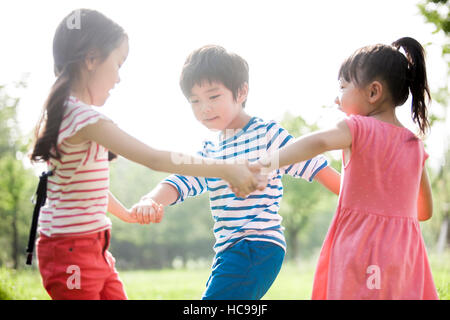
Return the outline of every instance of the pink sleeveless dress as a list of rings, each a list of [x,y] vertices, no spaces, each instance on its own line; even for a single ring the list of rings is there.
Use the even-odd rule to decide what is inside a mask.
[[[422,171],[427,156],[422,142],[408,129],[389,124],[370,117],[352,116],[346,120],[352,134],[352,155],[343,169],[338,207],[322,247],[314,280],[312,299],[438,299],[417,216],[417,202]]]

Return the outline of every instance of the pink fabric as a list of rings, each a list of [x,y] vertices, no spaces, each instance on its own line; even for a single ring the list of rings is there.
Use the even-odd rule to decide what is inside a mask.
[[[320,255],[313,285],[312,299],[438,299],[429,264],[425,247],[417,217],[417,201],[421,176],[424,163],[428,156],[424,150],[423,143],[409,130],[368,117],[352,116],[346,120],[352,134],[352,155],[343,170],[338,208],[324,242]]]

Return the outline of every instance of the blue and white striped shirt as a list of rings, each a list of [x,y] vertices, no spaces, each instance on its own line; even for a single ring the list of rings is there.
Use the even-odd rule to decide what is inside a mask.
[[[162,182],[173,186],[178,190],[179,196],[174,204],[184,201],[188,197],[193,197],[209,190],[211,211],[215,222],[213,231],[216,239],[214,249],[217,253],[243,239],[273,242],[286,250],[286,244],[281,224],[282,218],[278,213],[283,193],[282,174],[288,174],[297,178],[302,178],[310,182],[319,171],[327,165],[326,157],[320,155],[309,160],[276,170],[269,177],[268,184],[264,190],[253,192],[245,198],[237,198],[228,186],[227,182],[218,178],[209,178],[175,175],[171,175]],[[274,151],[293,141],[293,137],[275,121],[265,122],[259,118],[253,117],[244,128],[237,130],[229,130],[219,135],[217,144],[210,141],[204,142],[203,149],[198,153],[203,157],[215,159],[246,159],[251,162],[257,160],[264,155]]]

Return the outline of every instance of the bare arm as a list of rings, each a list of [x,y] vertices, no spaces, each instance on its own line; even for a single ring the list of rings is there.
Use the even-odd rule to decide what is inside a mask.
[[[420,185],[418,200],[418,221],[424,221],[430,219],[432,216],[433,209],[431,188],[428,177],[427,172],[424,167],[423,170]]]
[[[320,183],[333,193],[337,195],[339,195],[340,189],[340,173],[333,168],[328,166],[318,172],[314,179]]]
[[[104,120],[99,121],[83,128],[72,138],[80,141],[92,140],[98,143],[114,153],[121,155],[130,160],[141,164],[154,170],[193,176],[214,177],[222,178],[241,191],[241,195],[246,195],[257,188],[262,190],[265,186],[263,186],[245,164],[238,164],[230,165],[223,161],[214,161],[214,163],[209,163],[201,158],[188,156],[178,153],[158,150],[150,147],[125,132],[119,128],[112,122]]]
[[[327,151],[341,149],[350,148],[351,146],[352,138],[350,130],[344,119],[331,129],[318,131],[298,138],[292,143],[280,149],[267,158],[260,160],[261,164],[266,167],[270,167],[269,170],[275,169],[310,159]]]
[[[179,195],[178,190],[176,190],[176,188],[171,185],[167,183],[159,183],[151,192],[143,197],[142,197],[141,201],[144,201],[149,198],[158,203],[164,206],[167,206],[172,204],[178,199]]]
[[[134,205],[131,210],[134,218],[141,224],[157,223],[161,222],[164,214],[164,206],[172,204],[178,199],[179,193],[177,189],[171,185],[163,182],[158,184],[151,192],[141,198],[140,202]],[[157,206],[159,206],[157,211]]]
[[[108,192],[108,206],[107,211],[120,219],[125,222],[133,223],[137,222],[137,220],[131,216],[131,212],[126,208],[125,208],[119,200],[117,200],[111,192]]]

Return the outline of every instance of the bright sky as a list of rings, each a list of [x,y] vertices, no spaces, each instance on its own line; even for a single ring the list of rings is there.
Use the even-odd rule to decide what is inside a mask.
[[[23,74],[28,73],[28,88],[18,92],[22,98],[19,108],[19,121],[25,131],[29,131],[35,124],[50,88],[54,81],[53,69],[52,42],[55,30],[60,21],[72,10],[84,7],[98,10],[120,24],[129,35],[130,51],[128,58],[121,70],[121,80],[102,110],[116,122],[120,127],[153,147],[187,152],[198,150],[204,137],[210,137],[212,133],[197,123],[186,100],[182,94],[178,82],[181,68],[188,54],[193,50],[206,44],[219,44],[245,58],[250,66],[250,90],[246,109],[249,114],[268,120],[280,120],[286,111],[302,116],[311,122],[317,121],[324,127],[334,122],[340,115],[333,104],[338,88],[336,76],[342,60],[361,46],[377,43],[390,43],[404,36],[412,36],[423,44],[431,42],[436,43],[427,47],[429,80],[432,91],[448,81],[438,44],[443,43],[443,35],[432,35],[433,27],[425,23],[416,6],[416,1],[406,0],[288,1],[282,0],[262,1],[239,0],[139,1],[84,1],[24,1],[2,1],[0,9],[0,31],[2,42],[0,53],[0,85],[20,80]],[[450,133],[442,127],[434,130],[427,140],[432,165],[440,161],[444,140]],[[408,106],[403,106],[400,117],[405,125],[413,129]],[[331,107],[323,110],[322,105]]]

